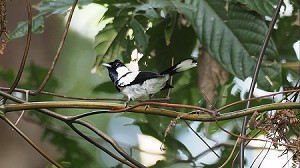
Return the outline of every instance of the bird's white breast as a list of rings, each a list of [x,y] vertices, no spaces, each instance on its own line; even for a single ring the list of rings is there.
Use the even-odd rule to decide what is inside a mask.
[[[163,88],[164,88],[169,78],[169,75],[164,75],[164,76],[157,78],[148,79],[141,84],[136,84],[124,87],[119,87],[121,91],[121,93],[127,96],[128,98],[129,99],[134,100],[138,98],[149,98],[148,96],[152,94],[154,94],[158,92]]]

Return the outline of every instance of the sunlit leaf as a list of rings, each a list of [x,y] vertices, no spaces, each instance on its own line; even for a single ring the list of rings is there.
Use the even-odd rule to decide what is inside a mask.
[[[95,46],[95,51],[97,55],[96,57],[96,61],[93,68],[98,69],[99,65],[104,62],[108,62],[122,55],[122,52],[124,52],[126,48],[127,41],[126,38],[126,34],[128,30],[127,24],[128,20],[128,15],[123,15],[125,16],[119,16],[114,18],[113,22],[106,25],[107,26],[96,35],[94,44]]]

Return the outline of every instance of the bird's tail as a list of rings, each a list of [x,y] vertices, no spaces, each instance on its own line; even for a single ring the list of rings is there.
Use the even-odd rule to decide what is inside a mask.
[[[189,59],[184,60],[178,63],[166,70],[159,74],[161,74],[161,75],[165,74],[169,74],[170,76],[183,71],[190,69],[197,66],[197,62],[193,59],[189,58]]]

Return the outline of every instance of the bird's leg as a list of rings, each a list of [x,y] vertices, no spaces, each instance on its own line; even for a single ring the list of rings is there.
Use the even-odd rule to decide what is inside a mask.
[[[128,100],[124,103],[125,109],[128,105],[128,104],[131,100],[132,99],[128,97]]]
[[[149,94],[149,97],[147,101],[150,102],[153,95],[154,94]],[[150,105],[145,105],[145,107],[146,109],[150,107]]]

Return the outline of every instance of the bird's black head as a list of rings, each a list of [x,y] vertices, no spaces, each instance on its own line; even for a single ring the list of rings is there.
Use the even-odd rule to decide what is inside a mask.
[[[116,83],[118,79],[118,74],[119,76],[117,69],[118,68],[122,67],[126,67],[120,60],[116,59],[115,61],[107,63],[103,63],[102,65],[106,67],[108,69],[110,78],[111,78],[112,82],[116,85]]]
[[[106,67],[110,72],[111,68],[113,70],[114,68],[114,70],[118,68],[118,67],[122,67],[125,66],[120,60],[116,59],[115,61],[107,63],[103,63],[102,65]]]

